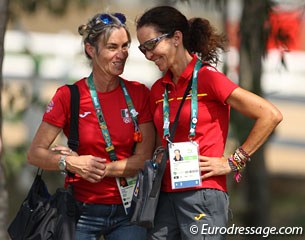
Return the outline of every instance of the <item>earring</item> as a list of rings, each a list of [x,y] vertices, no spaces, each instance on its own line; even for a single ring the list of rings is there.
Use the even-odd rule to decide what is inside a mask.
[[[174,47],[178,47],[178,44],[177,43],[173,44],[176,46]]]

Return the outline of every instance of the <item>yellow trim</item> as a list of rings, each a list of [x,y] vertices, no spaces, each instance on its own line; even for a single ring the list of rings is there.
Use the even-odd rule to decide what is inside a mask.
[[[201,94],[197,94],[198,98],[199,97],[207,96],[207,93],[203,93]],[[159,99],[161,100],[157,100],[156,99],[155,104],[157,104],[164,101],[164,99]],[[184,98],[182,97],[177,97],[176,100],[181,100]],[[170,98],[169,101],[169,102],[174,100],[174,98]],[[186,99],[191,99],[191,97],[186,97]]]
[[[164,101],[164,99],[159,99],[161,100],[157,100],[155,103],[157,104]],[[174,99],[175,98],[171,98],[167,101],[173,101]]]

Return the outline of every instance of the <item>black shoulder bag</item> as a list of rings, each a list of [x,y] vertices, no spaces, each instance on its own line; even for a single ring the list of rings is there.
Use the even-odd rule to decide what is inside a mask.
[[[69,184],[68,188],[58,188],[55,194],[51,195],[48,190],[46,184],[42,178],[42,169],[38,168],[36,176],[27,196],[23,202],[16,216],[13,220],[8,229],[9,236],[14,240],[23,240],[27,239],[44,240],[48,239],[57,240],[75,240],[75,230],[76,224],[79,218],[79,210],[76,201],[73,196],[73,185]],[[68,141],[68,146],[74,151],[76,151],[78,147],[78,125],[79,103],[79,91],[77,85],[67,85],[70,88],[71,96],[70,102],[71,112],[70,133]],[[69,177],[73,177],[73,173],[68,173]]]
[[[138,225],[142,226],[146,228],[154,228],[154,220],[155,216],[160,193],[160,191],[162,180],[166,166],[166,164],[168,157],[168,146],[165,150],[163,147],[158,147],[155,151],[152,159],[146,160],[144,165],[144,169],[139,171],[137,181],[134,192],[133,197],[131,208],[131,222]],[[192,81],[190,80],[183,97],[173,123],[169,140],[171,141],[173,140],[178,123],[179,116],[185,99],[191,88]],[[163,153],[161,161],[159,165],[156,161],[158,155]]]

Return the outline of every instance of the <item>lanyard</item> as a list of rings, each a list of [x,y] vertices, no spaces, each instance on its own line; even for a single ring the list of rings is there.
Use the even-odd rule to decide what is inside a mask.
[[[98,120],[99,124],[106,146],[106,151],[107,151],[109,155],[111,160],[113,161],[117,160],[117,158],[113,144],[103,115],[100,103],[93,80],[93,75],[92,72],[88,78],[88,83],[92,100]],[[120,79],[120,84],[123,91],[126,102],[133,121],[135,126],[135,133],[139,134],[141,135],[138,127],[137,116],[138,114],[135,109],[132,101],[125,85],[122,79]]]
[[[124,81],[120,78],[120,84],[123,91],[123,92],[126,102],[128,109],[131,115],[131,117],[134,123],[135,129],[135,133],[139,133],[141,131],[139,131],[137,118],[138,112],[135,110],[134,105],[125,85]],[[139,141],[134,140],[137,142]]]
[[[191,117],[189,135],[190,138],[194,137],[195,135],[196,124],[198,120],[198,93],[197,95],[198,89],[198,72],[201,66],[202,66],[202,62],[198,59],[197,60],[194,69],[192,80],[191,103]],[[170,123],[169,116],[170,116],[169,105],[168,91],[166,87],[164,92],[163,111],[163,131],[164,131],[163,135],[166,139],[170,136],[169,127]]]

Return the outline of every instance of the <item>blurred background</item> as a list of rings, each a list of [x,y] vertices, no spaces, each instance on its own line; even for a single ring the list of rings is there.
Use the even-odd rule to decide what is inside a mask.
[[[266,98],[278,107],[285,118],[265,145],[252,157],[253,161],[249,163],[242,182],[236,185],[229,175],[228,180],[232,214],[228,225],[249,226],[305,226],[305,125],[305,0],[279,0],[271,2],[263,0],[159,0],[148,1],[134,0],[74,0],[45,0],[41,1],[25,0],[10,0],[9,5],[8,19],[4,41],[4,54],[2,70],[2,88],[1,92],[3,153],[1,158],[0,185],[0,221],[2,226],[7,226],[15,215],[31,184],[36,173],[36,169],[26,164],[26,151],[40,123],[45,108],[58,87],[89,75],[90,69],[82,48],[81,36],[77,32],[78,26],[98,12],[123,12],[127,18],[127,24],[133,36],[129,57],[123,75],[126,79],[139,81],[150,87],[155,80],[160,77],[159,70],[140,53],[135,33],[135,20],[148,8],[158,5],[173,5],[189,18],[196,16],[207,18],[219,31],[227,34],[230,44],[227,52],[222,55],[222,62],[216,67],[242,86]],[[226,151],[230,152],[243,140],[252,124],[233,112],[228,143]],[[51,191],[62,184],[63,179],[60,173],[44,173]],[[305,239],[305,234],[301,235],[273,236],[267,239]],[[263,239],[263,236],[229,236],[229,239]],[[254,58],[260,60],[249,67],[246,63]],[[0,239],[6,239],[5,228],[0,230]],[[62,136],[55,141],[65,143],[66,139]]]

